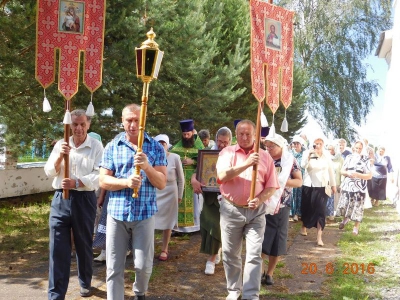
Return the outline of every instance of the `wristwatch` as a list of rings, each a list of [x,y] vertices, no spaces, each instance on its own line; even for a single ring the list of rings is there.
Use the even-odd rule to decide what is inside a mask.
[[[79,187],[79,180],[76,180],[75,187],[77,190]]]

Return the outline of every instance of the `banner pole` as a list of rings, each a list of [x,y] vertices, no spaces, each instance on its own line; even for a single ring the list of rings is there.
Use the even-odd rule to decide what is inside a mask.
[[[69,178],[69,156],[68,154],[64,154],[64,178]],[[66,142],[68,146],[69,145],[70,129],[70,124],[64,124],[64,142]],[[63,192],[63,199],[69,199],[69,191],[68,189],[64,189]],[[70,100],[66,100],[65,103],[65,111],[70,110]]]
[[[255,153],[259,153],[260,144],[261,124],[261,113],[263,110],[264,104],[264,100],[260,102],[259,101],[258,108],[256,126],[256,137],[255,141],[254,150]],[[250,190],[250,200],[254,199],[255,195],[255,188],[257,179],[257,175],[258,165],[254,165],[253,167],[252,174],[252,180]],[[263,69],[264,73],[264,79],[266,82],[267,70],[265,64]],[[269,4],[273,4],[273,0],[269,0]],[[266,92],[266,96],[267,98],[267,94]]]
[[[255,141],[254,150],[255,153],[259,153],[260,149],[260,144],[261,124],[261,113],[263,109],[263,101],[258,103],[258,109],[256,127],[256,137]],[[257,174],[258,166],[257,164],[253,166],[252,175],[252,181],[250,193],[250,200],[255,198],[255,187],[257,179]]]

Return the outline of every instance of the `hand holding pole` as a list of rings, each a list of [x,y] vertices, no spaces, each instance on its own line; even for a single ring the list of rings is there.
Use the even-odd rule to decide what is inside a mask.
[[[260,144],[261,124],[261,113],[263,109],[263,102],[259,102],[258,107],[257,119],[256,128],[256,137],[255,141],[254,150],[255,153],[259,153]],[[254,164],[256,165],[253,165],[252,176],[252,182],[250,192],[250,199],[254,199],[255,195],[255,187],[257,179],[258,164]]]

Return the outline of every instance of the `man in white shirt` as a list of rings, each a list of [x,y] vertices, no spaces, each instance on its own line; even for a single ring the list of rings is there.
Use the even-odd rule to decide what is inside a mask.
[[[91,296],[92,262],[93,258],[92,241],[97,202],[95,192],[99,187],[99,166],[103,152],[103,146],[101,142],[87,135],[91,120],[84,110],[78,109],[71,112],[71,127],[72,135],[67,143],[61,140],[56,143],[44,168],[46,175],[54,179],[52,185],[56,190],[52,201],[49,220],[50,233],[49,276],[49,282],[48,299],[64,299],[68,288],[71,259],[71,228],[74,237],[77,259],[79,283],[81,287],[80,294],[83,298]],[[64,178],[64,155],[69,155],[69,178]],[[63,199],[63,190],[69,190],[69,199]]]

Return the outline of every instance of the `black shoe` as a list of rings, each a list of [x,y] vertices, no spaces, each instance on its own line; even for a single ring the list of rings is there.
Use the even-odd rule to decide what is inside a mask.
[[[145,300],[145,295],[136,295],[134,298],[134,300]]]
[[[274,281],[273,282],[272,276],[268,275],[264,273],[263,273],[261,281],[261,284],[266,285],[273,285]]]
[[[264,271],[261,275],[261,282],[262,284],[265,280],[266,273]]]

